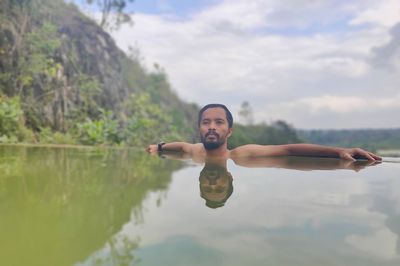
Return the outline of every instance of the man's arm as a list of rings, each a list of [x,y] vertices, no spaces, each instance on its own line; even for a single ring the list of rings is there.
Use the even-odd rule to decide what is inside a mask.
[[[373,166],[377,165],[381,163],[381,161],[377,161],[365,160],[360,161],[338,160],[334,158],[320,158],[312,157],[314,158],[306,157],[277,156],[273,157],[239,157],[233,158],[235,164],[246,167],[253,168],[263,168],[267,167],[274,168],[280,168],[300,170],[306,171],[315,170],[323,170],[346,169],[359,171],[369,166]]]
[[[298,144],[276,145],[256,145],[253,144],[249,145],[245,145],[237,148],[232,151],[232,156],[239,156],[237,157],[246,156],[256,157],[265,156],[299,156],[320,157],[339,158],[347,160],[355,161],[357,159],[365,159],[373,161],[380,160],[382,159],[380,157],[372,153],[359,148],[345,148],[333,147],[311,144]]]
[[[179,152],[187,153],[191,153],[193,148],[194,144],[192,144],[184,142],[170,142],[172,143],[167,143],[162,146],[162,151]],[[157,153],[158,151],[158,145],[156,145],[152,144],[154,145],[149,145],[146,149],[147,152],[152,153]]]

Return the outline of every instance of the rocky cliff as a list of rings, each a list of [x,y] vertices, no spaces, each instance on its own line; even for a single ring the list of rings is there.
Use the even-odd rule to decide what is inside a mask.
[[[87,117],[95,119],[105,110],[111,111],[114,118],[121,123],[133,114],[128,102],[130,97],[142,93],[148,93],[152,103],[156,104],[176,122],[185,126],[186,133],[191,130],[198,106],[181,101],[171,88],[164,72],[149,73],[139,63],[122,52],[116,45],[112,37],[93,21],[82,14],[75,6],[67,4],[60,0],[39,0],[35,1],[23,0],[3,0],[0,7],[0,94],[9,97],[17,96],[21,98],[26,125],[34,130],[39,130],[44,127],[50,127],[54,130],[65,132]]]

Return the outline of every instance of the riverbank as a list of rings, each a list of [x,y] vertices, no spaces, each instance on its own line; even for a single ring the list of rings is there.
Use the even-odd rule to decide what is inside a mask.
[[[106,149],[123,150],[127,149],[138,150],[144,150],[144,148],[137,147],[123,146],[115,146],[99,145],[95,146],[85,145],[62,144],[55,144],[35,143],[0,143],[0,146],[5,146],[26,147],[30,147],[51,148],[63,148],[84,149],[91,150]]]

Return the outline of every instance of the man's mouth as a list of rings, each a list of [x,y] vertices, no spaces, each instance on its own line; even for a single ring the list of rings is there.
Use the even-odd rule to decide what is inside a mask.
[[[211,139],[216,139],[220,136],[216,133],[207,133],[205,137]]]

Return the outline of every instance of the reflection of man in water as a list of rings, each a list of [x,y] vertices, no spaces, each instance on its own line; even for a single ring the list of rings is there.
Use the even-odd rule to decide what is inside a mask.
[[[200,173],[199,181],[200,185],[200,196],[206,200],[206,206],[213,208],[223,207],[225,203],[233,192],[233,179],[231,174],[227,171],[226,167],[216,164],[206,163],[203,169]]]

